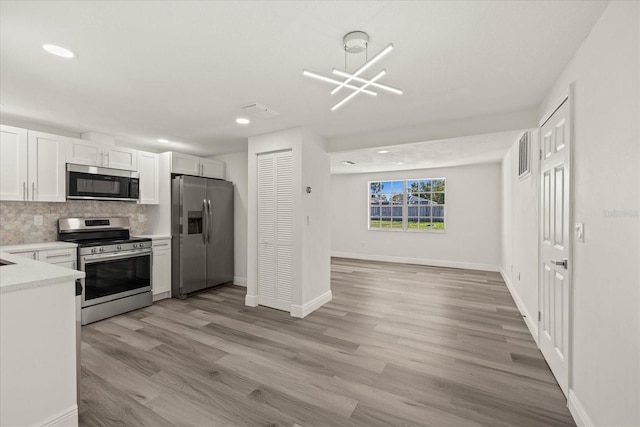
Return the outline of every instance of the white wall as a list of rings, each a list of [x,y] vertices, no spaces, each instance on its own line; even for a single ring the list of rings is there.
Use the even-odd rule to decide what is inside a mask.
[[[499,163],[457,167],[362,174],[331,175],[331,249],[334,256],[410,263],[497,271],[500,263],[501,171]],[[432,178],[446,177],[446,232],[409,232],[378,230],[368,230],[368,181]]]
[[[243,286],[247,286],[247,228],[248,222],[247,218],[248,206],[248,167],[247,152],[238,152],[240,153],[227,154],[210,157],[225,162],[226,174],[226,180],[234,183],[234,284]]]
[[[518,178],[518,139],[505,156],[502,163],[502,244],[501,273],[533,336],[537,341],[538,331],[537,313],[538,309],[538,215],[537,200],[539,188],[538,181],[539,168],[538,155],[539,146],[538,129],[532,131],[531,139],[531,174],[522,178]]]
[[[605,11],[546,97],[539,110],[540,117],[547,113],[565,90],[574,82],[573,200],[574,221],[585,223],[585,243],[574,243],[573,264],[571,360],[569,391],[569,407],[579,426],[640,426],[640,272],[638,268],[640,257],[639,220],[640,108],[639,104],[640,54],[640,7],[638,2],[612,2]],[[513,220],[511,235],[520,233],[532,236],[531,224],[518,222],[517,216],[529,208],[537,209],[526,194],[519,201],[515,195],[521,185],[512,180],[513,157],[511,152],[504,160],[504,188],[511,191],[511,199],[505,198],[505,213],[511,205]],[[529,295],[530,285],[513,285],[530,312],[537,311],[537,300]],[[514,257],[529,250],[505,234],[503,250],[508,251],[511,243]],[[509,267],[510,259],[505,255],[502,267]]]
[[[303,140],[302,199],[302,238],[303,260],[304,266],[302,276],[303,291],[302,298],[303,304],[310,304],[317,298],[323,298],[330,290],[331,253],[330,214],[328,208],[331,203],[330,161],[326,149],[326,143],[324,139],[304,128],[303,133]],[[306,193],[306,187],[311,187],[311,193]]]
[[[329,173],[329,160],[325,150],[325,142],[322,138],[303,128],[296,128],[274,133],[248,138],[248,214],[247,257],[247,289],[246,304],[253,307],[258,303],[257,286],[257,158],[259,154],[291,149],[293,158],[293,237],[293,267],[292,276],[294,284],[291,309],[291,316],[303,317],[331,299],[330,284],[330,244],[325,235],[329,235],[328,221],[321,216],[329,214],[325,209],[314,211],[316,204],[326,204],[326,190]],[[319,191],[312,197],[304,191],[309,184]],[[307,213],[312,220],[309,224],[306,219]],[[321,293],[321,298],[313,297]],[[319,257],[326,256],[326,260]]]

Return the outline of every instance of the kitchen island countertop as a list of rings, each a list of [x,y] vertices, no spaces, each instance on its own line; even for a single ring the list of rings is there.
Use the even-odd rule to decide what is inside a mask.
[[[32,260],[4,252],[0,252],[0,259],[14,264],[0,266],[0,293],[14,292],[20,290],[41,287],[56,283],[68,281],[75,281],[76,279],[85,277],[85,273],[80,271]]]

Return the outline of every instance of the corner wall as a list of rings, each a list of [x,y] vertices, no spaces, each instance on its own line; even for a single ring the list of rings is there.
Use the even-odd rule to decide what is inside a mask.
[[[247,236],[248,214],[248,171],[247,152],[236,153],[214,156],[210,158],[225,161],[226,179],[234,184],[234,284],[243,286],[247,286]]]
[[[628,427],[640,425],[640,299],[640,272],[638,268],[640,257],[640,65],[640,2],[611,2],[546,97],[539,110],[539,118],[549,111],[563,93],[573,82],[573,157],[572,192],[573,222],[585,223],[585,243],[573,242],[573,281],[571,295],[570,371],[568,405],[578,426],[605,426]],[[516,166],[510,152],[503,163],[503,188],[512,194],[506,196],[503,213],[513,217],[514,224],[505,223],[502,266],[507,269],[510,265],[509,253],[514,257],[521,256],[530,249],[513,238],[514,233],[521,232],[530,235],[535,232],[528,223],[517,224],[519,213],[531,205],[526,194],[516,195],[518,184],[510,176]],[[516,294],[530,312],[537,311],[537,300],[528,295],[528,288],[516,285],[511,279]]]
[[[331,251],[333,256],[483,270],[498,271],[500,263],[501,185],[501,168],[499,163],[456,167],[360,174],[331,175]],[[368,181],[431,178],[446,177],[446,232],[423,232],[375,230],[368,230]]]
[[[538,323],[537,319],[538,305],[538,208],[537,204],[539,187],[539,162],[538,158],[539,142],[538,130],[533,130],[531,140],[531,174],[522,178],[518,177],[518,139],[505,155],[502,164],[502,243],[500,271],[534,339],[538,341]]]

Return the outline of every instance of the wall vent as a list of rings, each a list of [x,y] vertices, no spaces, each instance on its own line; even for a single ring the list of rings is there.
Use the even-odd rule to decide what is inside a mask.
[[[525,132],[521,137],[519,141],[518,158],[518,177],[523,178],[531,173],[531,153],[530,132]]]
[[[272,117],[279,115],[278,112],[263,105],[258,103],[252,103],[254,104],[249,104],[241,107],[242,112],[250,116],[250,117],[264,119]]]

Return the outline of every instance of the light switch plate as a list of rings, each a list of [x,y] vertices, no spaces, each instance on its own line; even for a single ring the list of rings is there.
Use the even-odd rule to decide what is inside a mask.
[[[585,239],[584,234],[584,223],[575,223],[575,241],[584,243]]]
[[[34,215],[34,225],[43,225],[43,216],[41,215]]]

